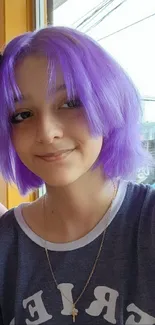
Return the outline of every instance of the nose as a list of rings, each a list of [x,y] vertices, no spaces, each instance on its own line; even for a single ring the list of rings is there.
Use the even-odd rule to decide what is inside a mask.
[[[60,122],[55,118],[48,115],[43,115],[45,116],[41,116],[37,122],[36,129],[36,141],[40,143],[43,143],[48,144],[52,143],[54,139],[61,139],[63,136],[63,128]]]

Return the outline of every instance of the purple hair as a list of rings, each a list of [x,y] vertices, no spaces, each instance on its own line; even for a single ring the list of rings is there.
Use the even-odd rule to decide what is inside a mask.
[[[28,191],[41,186],[44,181],[34,174],[22,163],[13,146],[11,138],[11,130],[10,115],[14,110],[14,95],[20,98],[20,92],[15,80],[15,66],[17,61],[31,54],[37,54],[44,55],[48,58],[49,66],[49,90],[52,81],[55,81],[56,73],[55,69],[58,63],[63,73],[69,99],[76,94],[82,103],[84,108],[92,136],[103,135],[104,139],[102,149],[95,165],[102,165],[105,174],[110,178],[117,177],[125,178],[134,173],[139,167],[143,166],[147,155],[142,147],[139,128],[141,115],[141,105],[139,96],[132,82],[116,61],[94,41],[84,34],[72,29],[64,27],[48,27],[43,29],[23,34],[13,39],[5,48],[0,69],[0,151],[1,155],[0,164],[0,170],[3,176],[7,181],[16,183],[21,193],[25,195]]]

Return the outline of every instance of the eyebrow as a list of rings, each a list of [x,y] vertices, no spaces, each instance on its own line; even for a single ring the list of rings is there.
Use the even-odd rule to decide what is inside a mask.
[[[15,104],[19,102],[25,101],[30,99],[30,96],[24,97],[25,96],[21,94],[21,97],[19,98],[15,96],[14,98],[14,102]],[[66,85],[64,84],[60,84],[62,85],[57,86],[55,90],[56,90],[56,93],[63,90],[66,90]]]
[[[14,99],[13,99],[15,104],[20,102],[29,100],[30,98],[30,96],[25,97],[23,94],[22,94],[21,93],[19,97],[15,96],[14,95]]]

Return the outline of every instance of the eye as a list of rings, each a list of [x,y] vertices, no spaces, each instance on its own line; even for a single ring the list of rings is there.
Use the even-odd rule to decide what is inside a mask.
[[[28,111],[24,111],[26,112],[16,113],[15,112],[11,118],[11,122],[12,124],[16,124],[20,123],[26,119],[30,118],[32,116],[32,112]]]
[[[78,108],[82,106],[81,101],[78,99],[73,99],[69,101],[68,101],[61,106],[61,108]]]

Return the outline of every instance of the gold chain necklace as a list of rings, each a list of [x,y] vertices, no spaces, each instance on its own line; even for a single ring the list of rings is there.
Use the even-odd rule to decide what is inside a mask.
[[[78,316],[78,311],[76,308],[76,306],[78,302],[81,298],[86,290],[95,271],[97,263],[99,259],[103,245],[106,231],[107,226],[106,226],[102,236],[101,241],[98,252],[95,259],[92,269],[84,286],[80,294],[74,302],[68,299],[68,298],[61,290],[61,293],[66,300],[72,305],[72,309],[71,313],[73,321],[74,324],[77,316]],[[58,287],[59,284],[58,283],[53,270],[52,265],[50,260],[48,251],[47,246],[47,242],[48,241],[44,240],[44,247],[48,263],[51,274],[57,289],[59,290]],[[113,196],[109,209],[110,212],[114,200],[116,196],[117,190],[115,183],[112,180],[114,191]],[[46,196],[44,196],[43,201],[43,208],[45,219],[43,220],[46,221],[46,210],[45,206],[46,206],[45,200]],[[46,222],[45,222],[45,226],[46,226]],[[46,227],[45,228],[46,231]]]

